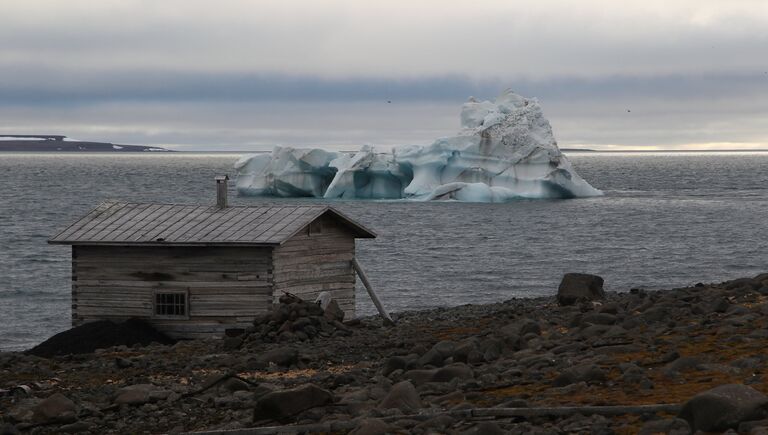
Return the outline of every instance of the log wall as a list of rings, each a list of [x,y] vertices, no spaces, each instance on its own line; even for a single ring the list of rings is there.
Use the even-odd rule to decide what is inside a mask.
[[[345,312],[346,319],[355,317],[355,275],[351,263],[355,253],[355,240],[353,235],[334,220],[325,216],[314,222],[274,250],[273,256],[274,276],[274,294],[275,302],[286,291],[294,294],[306,300],[314,300],[321,291],[329,291]]]
[[[175,338],[199,338],[222,334],[224,329],[245,327],[251,323],[254,316],[267,310],[273,299],[271,248],[237,247],[147,247],[73,246],[72,324],[76,326],[84,322],[103,319],[122,320],[131,317],[145,318],[157,328]],[[183,319],[171,319],[154,316],[154,295],[156,291],[181,292],[188,294],[188,317]]]

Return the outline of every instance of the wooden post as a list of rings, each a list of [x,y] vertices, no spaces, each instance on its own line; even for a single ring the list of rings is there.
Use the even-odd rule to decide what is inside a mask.
[[[385,309],[374,291],[366,274],[360,265],[356,258],[353,258],[352,265],[354,269],[360,278],[362,282],[378,311],[383,318],[385,324],[390,325],[394,325],[395,323]]]

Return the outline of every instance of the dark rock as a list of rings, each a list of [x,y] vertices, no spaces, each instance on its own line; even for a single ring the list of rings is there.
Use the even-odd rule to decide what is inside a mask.
[[[418,386],[432,381],[433,378],[438,369],[413,369],[415,370],[410,370],[403,373],[403,378],[410,380],[413,384]]]
[[[52,421],[60,422],[65,421],[74,422],[77,411],[77,405],[67,397],[60,393],[55,393],[32,408],[32,421],[36,423],[42,423]]]
[[[572,305],[581,301],[604,300],[605,294],[603,289],[604,279],[596,275],[577,273],[566,273],[563,277],[558,289],[557,300],[560,305]]]
[[[407,361],[405,358],[398,356],[394,356],[387,359],[384,363],[382,367],[382,375],[387,376],[396,370],[405,370],[407,366]]]
[[[21,433],[18,430],[14,425],[9,423],[4,423],[6,424],[0,424],[0,435],[17,435]]]
[[[441,341],[436,344],[420,358],[419,357],[418,363],[423,366],[426,365],[430,365],[436,367],[442,366],[445,359],[453,355],[455,348],[455,344],[450,341]]]
[[[114,400],[114,404],[140,405],[155,400],[159,400],[165,398],[170,394],[168,391],[162,390],[151,384],[137,384],[124,387],[117,391]]]
[[[700,358],[692,356],[684,356],[686,357],[681,357],[668,364],[665,367],[665,373],[669,375],[673,375],[680,372],[695,370],[699,370],[701,368],[702,362]]]
[[[670,435],[688,435],[692,432],[689,425],[685,420],[678,418],[671,418],[673,419],[653,420],[644,423],[637,435],[657,435],[661,434]]]
[[[392,426],[377,418],[368,418],[360,420],[360,421],[355,429],[350,432],[349,435],[384,435],[393,432]]]
[[[748,386],[737,384],[726,384],[698,394],[684,404],[679,416],[688,422],[694,432],[698,430],[709,432],[724,431],[728,429],[736,429],[741,422],[764,419],[768,416],[766,409],[768,402],[768,397],[762,393]]]
[[[738,433],[749,433],[750,435],[754,435],[756,432],[761,434],[768,430],[768,419],[762,419],[764,420],[749,421],[740,423],[738,429]],[[760,432],[757,431],[763,429],[761,430],[765,430]]]
[[[228,351],[232,351],[236,350],[240,348],[243,342],[243,336],[237,336],[235,337],[226,337],[222,340],[222,344],[223,350]]]
[[[61,426],[57,429],[59,433],[74,434],[86,432],[91,432],[93,429],[91,425],[85,422],[79,421]]]
[[[466,435],[504,435],[508,433],[500,427],[496,422],[489,421],[479,423],[469,431],[465,432]]]
[[[288,367],[298,361],[299,353],[297,349],[289,347],[280,347],[265,352],[258,356],[257,360],[265,364],[272,363],[282,367]]]
[[[115,358],[115,366],[121,369],[129,368],[133,366],[133,363],[129,360],[125,358],[124,358],[119,357]]]
[[[269,419],[282,420],[295,415],[303,411],[317,407],[327,405],[333,402],[333,394],[313,384],[308,384],[292,389],[272,392],[265,395],[258,399],[254,411],[254,420]]]
[[[455,363],[439,369],[432,375],[431,382],[449,382],[454,379],[470,379],[474,377],[472,369],[463,363]]]
[[[456,346],[453,355],[453,360],[459,362],[468,362],[469,356],[473,351],[479,353],[479,349],[476,342],[473,338],[472,340],[467,340],[460,343]]]
[[[384,398],[378,406],[382,409],[398,409],[404,412],[411,412],[420,409],[422,405],[420,397],[413,384],[409,381],[404,381],[394,385],[389,392]]]
[[[530,319],[524,319],[518,323],[517,328],[518,326],[518,332],[517,330],[518,335],[523,336],[530,334],[541,335],[541,328],[538,322]]]
[[[416,430],[424,430],[429,432],[427,433],[434,433],[434,431],[438,431],[439,433],[443,433],[446,428],[451,426],[456,423],[455,419],[447,415],[438,415],[427,420],[421,423],[416,426]]]
[[[495,339],[487,339],[480,343],[479,350],[483,356],[483,360],[487,362],[491,362],[496,360],[500,358],[502,352],[503,344],[501,340]]]
[[[565,370],[560,375],[556,377],[552,384],[556,387],[562,387],[579,382],[593,383],[605,381],[606,375],[604,371],[595,365],[585,364]]]
[[[337,321],[343,321],[345,313],[339,306],[337,301],[333,298],[328,304],[324,310],[323,317],[330,322]]]
[[[668,309],[665,307],[652,307],[647,309],[643,312],[641,316],[646,322],[651,323],[660,322],[669,320],[670,317]]]
[[[250,384],[240,379],[233,377],[229,377],[229,378],[221,382],[218,387],[219,391],[229,393],[233,393],[237,391],[248,391],[250,388]]]
[[[727,290],[739,289],[752,290],[756,290],[761,287],[762,287],[762,283],[754,279],[750,278],[741,278],[726,282],[725,286]],[[759,274],[758,278],[762,277]]]
[[[587,323],[597,325],[611,325],[616,324],[617,320],[616,316],[611,314],[605,313],[590,313],[583,316],[581,320],[582,324]]]
[[[119,324],[108,320],[89,322],[58,334],[25,352],[32,355],[48,358],[59,355],[91,353],[98,349],[123,345],[128,346],[139,345],[146,346],[153,342],[164,344],[172,344],[176,342],[154,329],[151,325],[139,319],[133,318]]]

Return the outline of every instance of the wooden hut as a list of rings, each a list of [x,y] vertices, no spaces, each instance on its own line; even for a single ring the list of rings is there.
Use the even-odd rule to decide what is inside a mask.
[[[375,233],[330,206],[319,205],[227,206],[220,188],[218,206],[105,202],[51,239],[48,243],[72,245],[72,325],[76,326],[89,321],[106,319],[119,320],[134,317],[146,319],[158,329],[175,338],[198,338],[222,335],[226,329],[237,329],[247,327],[255,316],[265,311],[286,291],[311,301],[322,291],[329,291],[349,318],[355,314],[355,270],[353,266],[356,238],[375,238]]]

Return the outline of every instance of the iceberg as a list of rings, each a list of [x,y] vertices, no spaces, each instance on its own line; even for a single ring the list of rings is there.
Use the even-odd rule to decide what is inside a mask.
[[[271,153],[242,156],[236,163],[238,193],[245,196],[313,197],[321,198],[370,199],[454,200],[472,202],[503,202],[518,199],[553,199],[598,196],[603,194],[579,176],[559,149],[550,125],[536,99],[523,97],[508,89],[493,101],[478,101],[472,97],[462,106],[461,117],[462,129],[456,136],[438,139],[429,146],[409,145],[394,148],[388,153],[379,153],[369,144],[354,153],[332,152],[319,149],[299,149],[288,147],[275,147]]]

